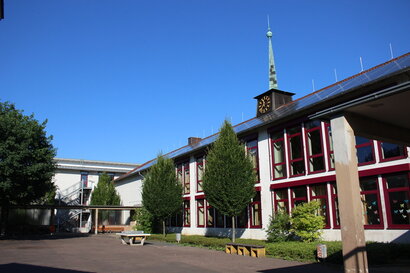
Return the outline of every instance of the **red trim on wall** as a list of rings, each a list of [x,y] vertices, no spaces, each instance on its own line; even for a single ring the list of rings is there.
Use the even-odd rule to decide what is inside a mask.
[[[334,181],[336,180],[336,175],[329,175],[313,178],[305,178],[300,180],[289,182],[279,183],[270,185],[270,190],[292,187],[318,183]],[[359,177],[373,176],[391,173],[407,171],[410,171],[410,163],[403,163],[405,164],[375,168],[367,170],[359,170]]]
[[[195,197],[196,201],[198,199],[205,199],[206,198],[204,194],[196,196]]]
[[[183,200],[190,200],[190,199],[189,195],[188,197],[183,197]]]
[[[261,191],[261,187],[260,186],[256,186],[258,187],[255,187],[255,191]]]

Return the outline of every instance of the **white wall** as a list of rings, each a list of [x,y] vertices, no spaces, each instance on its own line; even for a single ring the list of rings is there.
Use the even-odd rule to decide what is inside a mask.
[[[116,190],[119,194],[121,198],[121,204],[124,206],[138,206],[142,205],[142,177],[130,176],[132,177],[125,178],[125,179],[115,183],[115,188]]]

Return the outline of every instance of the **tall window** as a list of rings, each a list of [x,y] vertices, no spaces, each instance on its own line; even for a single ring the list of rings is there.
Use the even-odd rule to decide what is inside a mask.
[[[236,217],[237,225],[238,228],[247,228],[248,226],[248,207],[246,207],[242,213],[238,216]]]
[[[389,143],[385,142],[379,142],[379,149],[380,153],[381,161],[385,161],[403,158],[406,156],[406,147],[402,145]]]
[[[324,171],[325,167],[324,160],[324,154],[322,140],[321,122],[316,120],[309,122],[305,123],[305,127],[307,147],[307,152],[309,173],[314,173]]]
[[[197,177],[197,192],[202,192],[203,190],[203,177],[204,173],[205,157],[203,156],[196,158]]]
[[[291,188],[291,204],[292,208],[296,207],[297,205],[302,204],[307,202],[307,191],[306,186],[303,186],[299,187]]]
[[[221,213],[216,209],[215,210],[215,221],[216,227],[221,228],[225,227],[224,226],[224,215]]]
[[[374,151],[373,144],[373,140],[368,139],[363,137],[356,136],[356,146],[358,162],[359,165],[363,165],[370,164],[375,162]]]
[[[302,175],[305,173],[304,159],[302,139],[301,127],[296,127],[289,129],[287,133],[288,135],[289,158],[290,174],[291,176],[295,176]]]
[[[82,187],[87,187],[88,185],[88,172],[81,172],[81,179]]]
[[[215,221],[214,209],[207,201],[206,203],[206,209],[207,215],[206,219],[207,223],[207,227],[214,227]]]
[[[327,142],[328,160],[329,166],[329,170],[334,170],[335,168],[334,150],[333,145],[332,132],[330,124],[326,123],[326,126],[325,124],[327,139],[326,137]]]
[[[329,229],[329,222],[327,202],[328,201],[327,192],[327,186],[324,182],[324,184],[318,184],[312,185],[310,186],[311,196],[311,201],[315,200],[319,201],[320,206],[318,212],[318,214],[324,217],[325,221],[325,227]]]
[[[184,200],[183,207],[183,213],[184,227],[189,227],[190,225],[190,200]]]
[[[259,181],[259,175],[258,156],[258,143],[257,139],[253,139],[255,140],[248,141],[246,142],[246,146],[247,154],[251,157],[253,165],[254,168],[253,168],[257,176],[257,181],[254,182],[258,183]]]
[[[386,176],[384,178],[385,194],[387,201],[387,208],[388,212],[389,226],[397,228],[409,228],[410,222],[410,206],[409,202],[410,196],[409,173],[405,173],[401,174],[398,174]]]
[[[257,191],[250,205],[250,209],[251,225],[250,227],[253,228],[260,228],[262,227],[261,216],[261,198],[260,191]]]
[[[179,182],[183,185],[183,192],[184,194],[188,194],[190,191],[190,175],[189,162],[184,162],[186,163],[178,164],[177,167],[177,178]]]
[[[338,198],[337,187],[335,182],[331,183],[331,198],[333,206],[332,212],[333,216],[333,222],[334,228],[340,228],[340,220],[339,211]]]
[[[284,136],[283,132],[278,132],[271,135],[272,159],[273,175],[273,179],[277,179],[286,177],[286,168],[285,151]]]
[[[368,227],[374,227],[381,226],[382,222],[382,214],[379,195],[377,177],[360,179],[361,197],[362,206],[363,224]]]
[[[288,211],[288,191],[286,187],[285,189],[281,189],[275,190],[274,197],[275,195],[275,211],[289,212]]]
[[[205,225],[205,200],[203,199],[198,199],[197,202],[197,226],[200,227],[204,227]]]

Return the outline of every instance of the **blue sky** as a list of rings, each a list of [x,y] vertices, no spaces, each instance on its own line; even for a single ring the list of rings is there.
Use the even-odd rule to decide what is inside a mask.
[[[390,60],[390,42],[395,57],[410,52],[410,15],[410,0],[336,1],[301,1],[175,0],[120,0],[35,0],[5,0],[5,19],[0,22],[0,101],[11,101],[26,114],[34,113],[40,122],[48,118],[47,133],[53,135],[58,157],[142,163],[153,158],[161,151],[165,153],[185,145],[190,136],[204,137],[216,132],[226,117],[236,124],[255,116],[256,104],[253,97],[268,90],[268,42],[266,36],[268,13],[273,34],[273,46],[278,77],[279,89],[295,93],[297,98],[312,92],[312,78],[317,90],[335,82],[335,68],[339,80],[360,72],[360,56],[365,69]]]

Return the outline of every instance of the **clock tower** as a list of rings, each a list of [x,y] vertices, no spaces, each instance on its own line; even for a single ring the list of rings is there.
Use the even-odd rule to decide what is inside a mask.
[[[292,96],[296,94],[293,93],[282,91],[278,89],[277,78],[274,60],[274,56],[272,46],[272,33],[270,29],[269,20],[268,16],[268,30],[266,34],[268,40],[269,62],[269,90],[255,97],[257,100],[257,117],[271,112],[276,109],[280,106],[287,103],[292,101]]]

